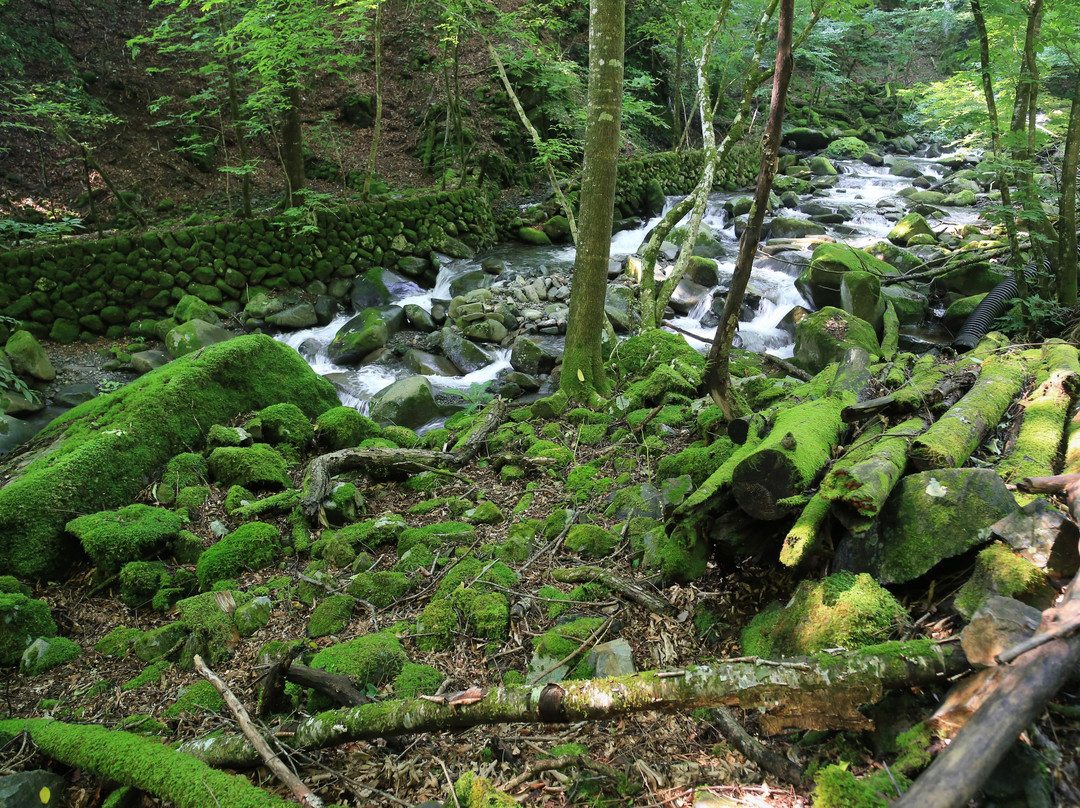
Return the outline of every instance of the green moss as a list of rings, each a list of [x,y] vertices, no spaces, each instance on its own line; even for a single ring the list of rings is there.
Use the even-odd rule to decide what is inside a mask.
[[[67,523],[66,530],[80,540],[85,551],[97,565],[101,573],[110,574],[117,572],[124,563],[141,559],[147,555],[162,548],[177,537],[184,524],[183,516],[170,510],[139,504],[133,504],[115,511],[108,511],[81,516]]]
[[[377,608],[385,608],[406,595],[412,589],[412,580],[403,572],[387,571],[362,572],[354,576],[347,588],[347,592],[355,597],[369,602]]]
[[[614,484],[610,477],[603,476],[595,463],[576,466],[569,474],[566,481],[566,488],[576,502],[583,503],[592,498],[602,496],[608,492]]]
[[[412,528],[402,531],[398,537],[397,549],[399,554],[403,554],[417,544],[423,544],[433,550],[441,548],[445,551],[450,547],[471,544],[475,538],[475,530],[472,526],[462,522],[449,521],[434,524],[421,528]]]
[[[858,648],[881,642],[910,622],[907,613],[898,601],[867,574],[840,572],[818,582],[804,581],[798,588],[789,605],[779,611],[766,613],[755,618],[743,635],[744,653],[762,657],[803,655],[834,647]]]
[[[503,686],[518,686],[526,684],[526,678],[524,674],[519,671],[511,670],[504,673],[502,679]]]
[[[337,403],[332,385],[313,373],[296,351],[264,335],[238,337],[175,361],[142,377],[114,393],[100,396],[63,414],[38,435],[37,441],[50,451],[28,457],[22,476],[0,490],[0,568],[18,575],[40,577],[65,570],[74,549],[62,530],[72,512],[90,514],[131,503],[169,458],[191,446],[200,445],[209,425],[228,422],[239,413],[280,401],[296,401],[311,417]],[[122,558],[119,563],[141,557]]]
[[[148,665],[144,670],[130,680],[121,685],[121,690],[126,692],[135,690],[144,686],[152,684],[158,684],[164,675],[173,665],[169,662],[162,660]]]
[[[327,410],[316,419],[315,426],[316,439],[322,445],[331,450],[336,450],[355,447],[362,441],[368,438],[377,436],[381,431],[377,424],[351,407],[339,406]]]
[[[584,617],[549,630],[534,640],[534,650],[536,655],[562,661],[570,656],[569,664],[573,666],[585,660],[573,657],[582,648],[584,643],[604,622],[602,618],[588,618]],[[578,671],[574,666],[570,678],[584,678],[576,675],[586,670]]]
[[[323,599],[316,607],[308,623],[307,633],[309,637],[316,638],[339,633],[345,628],[352,616],[357,600],[349,594],[336,594]]]
[[[587,747],[579,743],[565,743],[553,747],[545,757],[552,757],[554,758],[566,756],[577,756],[586,755],[588,751]]]
[[[126,563],[119,573],[122,601],[131,608],[139,608],[151,601],[158,590],[170,581],[164,564],[160,562],[135,561]]]
[[[284,457],[267,444],[255,444],[249,447],[219,447],[213,450],[208,459],[210,471],[216,481],[223,486],[239,485],[252,489],[272,488],[277,489],[292,487],[292,482],[286,473],[286,461]]]
[[[463,514],[469,509],[474,507],[474,503],[470,500],[459,496],[445,496],[428,499],[416,504],[409,509],[409,514],[420,515],[425,515],[441,509],[449,511],[455,517]]]
[[[261,424],[261,439],[271,444],[287,443],[303,449],[310,444],[314,436],[314,428],[306,415],[297,405],[286,402],[268,406],[259,411],[257,417]]]
[[[505,517],[501,510],[493,503],[489,501],[479,502],[476,507],[468,510],[463,514],[464,518],[472,524],[494,525],[505,521]]]
[[[381,437],[389,440],[401,448],[415,448],[420,442],[420,438],[413,430],[403,426],[397,425],[390,425],[382,428]]]
[[[548,458],[555,460],[555,468],[563,468],[570,465],[573,461],[573,453],[568,449],[553,442],[545,440],[538,440],[525,452],[525,456],[529,457]]]
[[[303,493],[298,489],[290,489],[279,493],[257,499],[252,496],[246,504],[241,503],[231,512],[236,519],[243,521],[251,521],[271,514],[291,511],[299,506]]]
[[[338,532],[355,546],[362,547],[372,551],[380,546],[398,541],[403,532],[407,530],[407,523],[400,514],[391,513],[344,527]]]
[[[967,620],[993,595],[1018,599],[1042,609],[1050,606],[1054,599],[1054,591],[1048,583],[1045,572],[1001,542],[996,542],[979,552],[972,577],[958,590],[955,600],[955,608]]]
[[[410,476],[402,485],[406,488],[413,491],[424,493],[433,492],[451,483],[452,479],[446,475],[435,472],[423,472]]]
[[[544,539],[549,542],[555,540],[562,533],[566,526],[570,513],[567,509],[560,508],[551,512],[544,524]]]
[[[351,567],[357,556],[357,552],[353,543],[344,531],[325,531],[321,537],[311,545],[311,553],[313,557],[327,560],[332,566],[344,568]]]
[[[203,552],[196,565],[196,573],[201,588],[208,591],[216,581],[235,577],[244,571],[261,569],[276,561],[280,550],[280,534],[275,527],[266,523],[254,522],[243,525]]]
[[[143,632],[138,629],[118,626],[95,644],[94,648],[96,652],[106,656],[126,656],[134,643]]]
[[[167,463],[156,492],[156,498],[162,505],[170,505],[174,504],[180,491],[184,488],[191,486],[205,485],[208,481],[209,473],[207,462],[202,455],[191,452],[184,452],[173,457]]]
[[[503,563],[486,564],[479,559],[472,556],[467,556],[445,574],[436,591],[436,598],[447,598],[458,588],[466,586],[477,592],[491,591],[492,585],[507,589],[512,588],[517,582],[517,575]]]
[[[51,616],[48,605],[43,601],[32,599],[20,593],[0,593],[0,665],[13,665],[18,663],[25,648],[39,637],[50,637],[56,635],[57,627]]]
[[[421,694],[434,694],[444,679],[443,675],[436,669],[426,664],[406,663],[393,682],[393,692],[395,697],[401,699],[412,699]]]
[[[165,718],[177,718],[183,715],[193,715],[204,711],[218,713],[222,712],[225,706],[224,699],[211,682],[207,681],[200,681],[194,683],[182,691],[179,697],[163,714]]]
[[[434,652],[448,649],[452,645],[458,624],[458,618],[453,606],[447,599],[432,600],[423,610],[417,623],[417,647],[423,652]]]
[[[485,639],[502,640],[507,637],[509,621],[509,603],[507,597],[500,592],[486,592],[478,595],[473,599],[467,614],[469,622],[474,628],[477,636]]]
[[[517,808],[518,803],[510,796],[498,790],[487,780],[471,772],[466,772],[454,783],[454,791],[461,808]]]
[[[617,371],[624,377],[636,378],[644,377],[661,366],[685,365],[697,369],[700,382],[700,374],[704,371],[705,359],[699,354],[680,336],[661,329],[651,329],[630,338],[619,344],[615,358]]]
[[[0,593],[13,593],[22,594],[28,596],[32,595],[32,589],[11,575],[0,575]]]
[[[23,652],[20,662],[20,672],[26,675],[33,676],[68,662],[82,655],[82,648],[70,639],[62,637],[43,637],[36,640]]]
[[[171,548],[174,556],[177,561],[184,564],[190,564],[196,562],[199,556],[203,551],[203,547],[202,540],[197,536],[189,531],[182,530],[172,544]]]
[[[148,715],[132,715],[123,717],[117,724],[117,729],[143,736],[161,736],[168,735],[170,731],[167,725]],[[102,808],[107,808],[109,802],[102,803]]]
[[[228,446],[241,446],[251,442],[251,435],[238,427],[230,427],[216,424],[211,427],[207,437],[207,444],[209,447]]]
[[[606,425],[612,423],[616,418],[608,413],[597,412],[583,408],[576,408],[565,413],[563,417],[572,423],[582,425]]]
[[[210,486],[189,486],[178,490],[173,506],[176,511],[192,519],[198,511],[209,499],[211,492]]]
[[[408,660],[406,652],[396,637],[388,630],[379,633],[369,634],[324,649],[312,658],[311,667],[333,673],[347,675],[355,680],[358,688],[363,689],[369,685],[377,687],[390,681],[399,674]]]
[[[619,538],[611,532],[599,526],[590,524],[575,524],[570,529],[565,540],[565,545],[572,551],[589,558],[600,558],[609,555],[619,542]]]

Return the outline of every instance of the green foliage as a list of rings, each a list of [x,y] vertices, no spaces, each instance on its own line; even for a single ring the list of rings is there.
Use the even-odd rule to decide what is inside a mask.
[[[1060,335],[1065,328],[1070,316],[1070,308],[1059,304],[1056,300],[1044,298],[1037,293],[1031,293],[1028,297],[1015,299],[1013,306],[994,321],[993,329],[1004,333],[1016,342],[1027,343],[1038,343],[1047,338]]]

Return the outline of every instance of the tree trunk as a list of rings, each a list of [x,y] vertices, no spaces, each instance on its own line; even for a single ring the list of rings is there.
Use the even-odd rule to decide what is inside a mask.
[[[590,0],[588,97],[584,163],[580,208],[580,230],[573,276],[560,390],[576,401],[587,403],[598,394],[606,394],[609,388],[602,353],[608,263],[612,229],[622,98],[624,33],[624,0]]]
[[[1080,155],[1080,70],[1074,78],[1075,84],[1062,163],[1062,182],[1059,206],[1059,248],[1058,253],[1057,294],[1058,302],[1064,306],[1071,307],[1076,304],[1078,295],[1078,273],[1076,195],[1078,163]]]
[[[300,207],[303,202],[303,190],[306,183],[303,152],[303,139],[300,115],[300,91],[298,85],[287,83],[292,80],[290,76],[286,81],[285,100],[281,133],[281,153],[286,182],[286,208]]]
[[[1025,364],[1020,357],[1007,355],[993,355],[985,361],[980,378],[968,393],[914,443],[910,455],[913,465],[921,471],[939,468],[950,468],[962,466],[985,438],[988,432],[999,424],[1005,411],[1022,389],[1026,378]]]
[[[743,234],[734,272],[721,317],[709,356],[706,378],[710,393],[729,420],[735,415],[730,387],[729,360],[742,303],[751,273],[772,185],[776,170],[787,91],[792,69],[792,20],[794,13],[794,0],[781,0],[778,25],[778,39],[770,113],[766,128],[761,166],[748,226]]]
[[[390,701],[325,712],[299,723],[291,745],[300,749],[324,748],[352,741],[506,723],[567,723],[604,720],[629,713],[649,711],[683,711],[723,705],[763,709],[759,719],[766,732],[777,733],[792,727],[864,729],[872,725],[858,710],[858,706],[877,702],[887,690],[935,683],[968,669],[966,658],[957,646],[922,641],[887,643],[844,655],[777,662],[753,659],[668,671],[655,671],[598,680],[565,681],[557,684],[492,688],[470,704],[460,705],[423,699]],[[212,765],[238,767],[257,765],[260,758],[242,736],[220,736],[183,744],[181,750]]]
[[[374,125],[367,169],[362,192],[362,201],[369,200],[372,180],[375,173],[376,159],[381,131],[382,119],[382,0],[376,3],[375,12],[374,50],[375,104]]]
[[[230,115],[240,157],[241,169],[242,210],[244,217],[250,218],[252,214],[251,200],[250,155],[241,114],[239,84],[234,63],[230,51],[226,51],[223,56],[225,64]],[[225,37],[226,25],[222,12],[218,11],[216,19],[221,37]]]

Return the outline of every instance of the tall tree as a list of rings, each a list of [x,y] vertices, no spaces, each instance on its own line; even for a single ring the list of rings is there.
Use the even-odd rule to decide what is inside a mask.
[[[606,316],[604,310],[614,205],[622,101],[625,0],[590,0],[588,94],[584,165],[580,203],[580,222],[560,390],[577,401],[588,402],[609,390],[602,352],[602,335]]]
[[[777,168],[785,103],[792,70],[792,27],[794,12],[794,0],[780,0],[776,62],[773,75],[773,86],[769,118],[765,130],[761,166],[747,227],[742,236],[733,276],[721,318],[709,353],[706,380],[711,395],[729,420],[735,416],[730,387],[729,360],[744,294],[750,277],[773,181]]]

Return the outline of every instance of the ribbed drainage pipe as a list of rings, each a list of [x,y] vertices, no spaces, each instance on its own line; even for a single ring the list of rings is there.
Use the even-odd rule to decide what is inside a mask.
[[[1015,271],[985,296],[966,320],[952,343],[953,347],[960,351],[972,350],[983,337],[990,331],[994,321],[1006,311],[1011,301],[1016,297],[1018,285]],[[1022,268],[1026,282],[1032,282],[1036,276],[1036,263],[1031,263]],[[1044,264],[1048,272],[1052,268],[1049,259],[1044,259]]]

